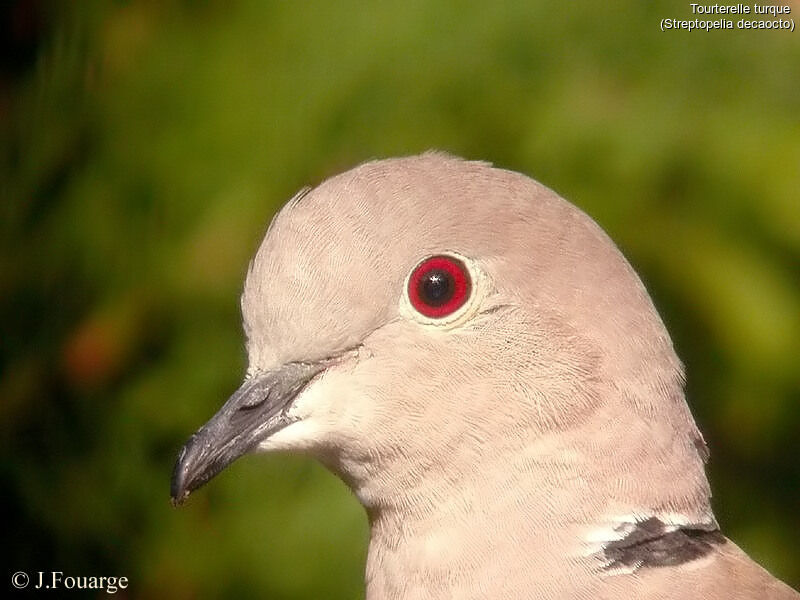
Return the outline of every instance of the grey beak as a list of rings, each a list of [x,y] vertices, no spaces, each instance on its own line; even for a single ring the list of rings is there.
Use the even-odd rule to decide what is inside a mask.
[[[189,439],[182,449],[175,465],[171,481],[171,495],[173,504],[177,506],[183,503],[192,491],[202,486],[235,460],[251,450],[270,435],[291,423],[286,411],[296,396],[314,377],[325,369],[329,363],[324,361],[309,363],[301,362],[289,363],[276,370],[254,376],[246,381],[211,419]]]

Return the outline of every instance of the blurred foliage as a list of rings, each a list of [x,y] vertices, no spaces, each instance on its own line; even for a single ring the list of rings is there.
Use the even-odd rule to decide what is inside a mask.
[[[712,448],[711,475],[718,517],[731,538],[796,587],[800,582],[800,368],[800,36],[786,32],[659,32],[661,17],[689,17],[687,2],[504,2],[467,6],[452,1],[365,2],[251,2],[7,2],[2,5],[3,55],[0,95],[0,482],[9,574],[17,569],[128,576],[132,598],[355,598],[360,596],[368,526],[360,508],[342,484],[309,459],[279,456],[241,460],[178,512],[168,505],[168,481],[178,448],[236,386],[245,366],[237,299],[247,264],[273,212],[299,188],[366,159],[439,148],[531,174],[583,207],[609,231],[644,277],[688,367],[690,401]]]

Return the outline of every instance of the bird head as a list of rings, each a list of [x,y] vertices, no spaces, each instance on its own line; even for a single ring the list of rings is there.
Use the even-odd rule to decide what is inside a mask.
[[[524,175],[438,153],[370,162],[301,192],[277,214],[250,266],[241,300],[249,363],[244,383],[182,449],[172,480],[172,499],[178,503],[241,455],[259,451],[295,451],[314,455],[348,482],[369,510],[390,504],[401,489],[419,490],[418,482],[434,480],[453,489],[507,469],[515,482],[542,476],[536,465],[548,464],[548,473],[610,490],[629,488],[636,497],[624,511],[647,505],[701,519],[708,511],[708,490],[703,468],[705,448],[684,400],[682,369],[666,332],[640,280],[611,241],[589,217],[548,189]],[[435,502],[444,491],[417,493],[418,502]],[[673,482],[666,489],[652,490],[652,478]]]

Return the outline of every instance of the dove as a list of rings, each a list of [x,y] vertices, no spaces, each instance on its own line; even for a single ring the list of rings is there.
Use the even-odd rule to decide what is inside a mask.
[[[522,174],[438,152],[368,162],[295,195],[274,218],[248,270],[241,301],[248,365],[243,384],[181,450],[170,483],[175,505],[244,454],[281,451],[310,454],[339,476],[364,506],[371,526],[365,579],[366,599],[743,599],[799,599],[800,595],[771,575],[722,534],[710,504],[711,492],[704,468],[710,454],[685,400],[683,367],[644,285],[613,242],[590,217],[543,185]]]

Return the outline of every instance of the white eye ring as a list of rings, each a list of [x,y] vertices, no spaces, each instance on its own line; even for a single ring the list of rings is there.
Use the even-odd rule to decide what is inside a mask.
[[[477,311],[487,294],[489,279],[482,269],[471,259],[453,251],[444,251],[425,256],[419,259],[410,270],[404,281],[400,305],[400,314],[404,317],[428,326],[436,327],[438,329],[451,329],[460,325],[469,320]],[[427,316],[415,307],[409,294],[411,280],[427,262],[441,258],[450,258],[453,262],[463,266],[469,281],[469,288],[467,297],[463,304],[449,314],[438,316]]]

